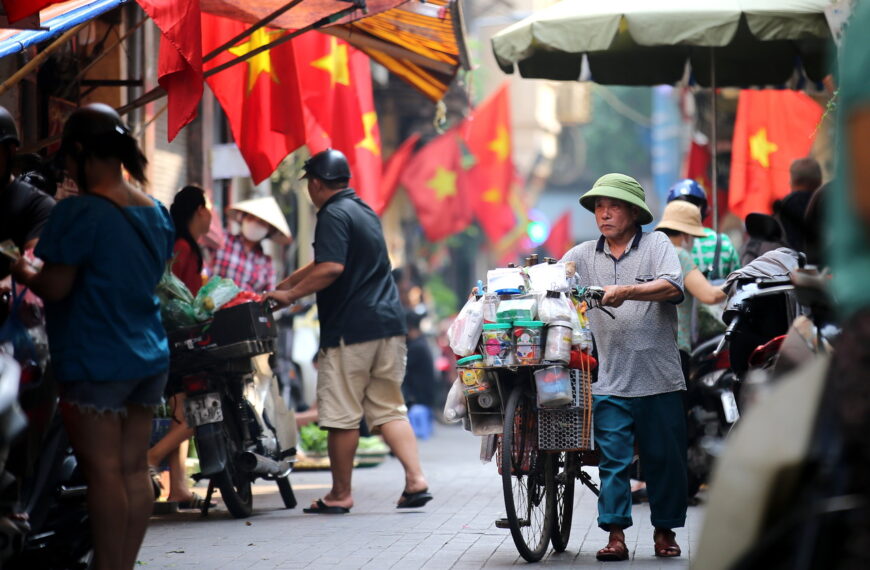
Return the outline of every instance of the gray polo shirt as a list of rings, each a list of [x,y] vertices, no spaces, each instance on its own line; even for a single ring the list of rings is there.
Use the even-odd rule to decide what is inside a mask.
[[[686,389],[677,344],[677,313],[675,305],[681,298],[673,302],[627,301],[617,308],[607,307],[617,317],[613,320],[601,310],[592,310],[588,313],[599,356],[598,381],[593,386],[593,394],[632,397],[646,396]],[[604,237],[579,244],[567,252],[561,260],[575,262],[582,286],[632,285],[663,278],[683,290],[683,281],[680,263],[675,250],[667,236],[661,232],[643,233],[639,230],[620,259],[614,258]]]

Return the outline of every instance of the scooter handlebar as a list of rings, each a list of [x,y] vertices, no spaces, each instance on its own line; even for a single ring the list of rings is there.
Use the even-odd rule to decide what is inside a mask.
[[[738,325],[740,321],[740,315],[736,315],[732,320],[726,330],[722,338],[722,339],[713,352],[713,356],[715,357],[719,355],[725,347],[725,346],[730,340],[734,330]]]

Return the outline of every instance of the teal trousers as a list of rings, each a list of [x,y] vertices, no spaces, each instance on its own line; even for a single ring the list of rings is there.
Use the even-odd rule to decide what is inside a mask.
[[[593,406],[595,443],[600,453],[599,471],[601,490],[598,502],[598,525],[605,530],[612,524],[626,529],[632,525],[631,508],[630,470],[636,440],[641,464],[646,482],[651,512],[651,521],[654,527],[670,529],[684,526],[687,508],[687,456],[686,425],[682,391],[631,398],[612,396],[593,396]]]

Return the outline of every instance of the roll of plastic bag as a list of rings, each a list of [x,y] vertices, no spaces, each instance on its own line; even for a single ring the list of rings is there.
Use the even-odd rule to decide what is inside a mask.
[[[445,420],[450,423],[455,423],[459,421],[468,414],[467,405],[462,383],[457,377],[447,395],[443,415]]]

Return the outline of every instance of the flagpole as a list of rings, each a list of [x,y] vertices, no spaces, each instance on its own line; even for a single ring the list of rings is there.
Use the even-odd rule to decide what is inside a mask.
[[[710,47],[710,72],[712,97],[711,101],[712,113],[711,138],[712,140],[712,180],[713,230],[718,236],[719,228],[718,201],[718,179],[717,114],[716,72],[715,57],[715,47]]]
[[[303,28],[298,29],[282,36],[271,43],[265,44],[243,55],[237,57],[222,64],[210,69],[203,74],[205,79],[217,73],[282,44],[306,32],[331,24],[358,9],[355,5],[353,7],[347,8],[333,14]]]
[[[251,35],[256,31],[270,23],[303,1],[304,0],[292,0],[292,1],[265,17],[249,28],[243,31],[223,44],[204,55],[202,59],[203,63],[207,62],[234,45],[239,41]]]

